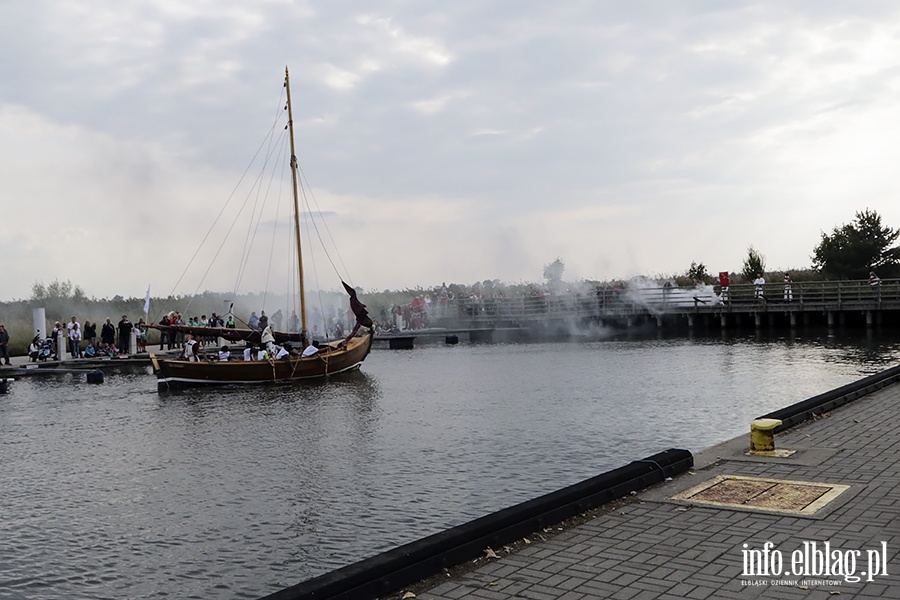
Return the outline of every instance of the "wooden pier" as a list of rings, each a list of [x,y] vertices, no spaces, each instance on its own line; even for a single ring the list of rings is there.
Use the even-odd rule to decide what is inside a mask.
[[[564,326],[607,326],[627,329],[637,326],[720,329],[769,326],[788,327],[815,325],[875,326],[900,321],[900,280],[883,280],[879,286],[871,286],[868,281],[835,281],[793,282],[788,291],[781,282],[766,284],[760,293],[752,284],[733,285],[724,290],[718,287],[706,286],[691,289],[666,286],[648,287],[596,288],[588,293],[565,293],[518,297],[495,297],[464,300],[450,305],[447,317],[435,321],[459,329],[521,328],[536,329]]]

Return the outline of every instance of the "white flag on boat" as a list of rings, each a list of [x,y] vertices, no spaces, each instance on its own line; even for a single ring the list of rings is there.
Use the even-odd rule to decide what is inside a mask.
[[[143,311],[145,314],[149,314],[150,296],[150,287],[148,284],[148,288],[146,293]]]

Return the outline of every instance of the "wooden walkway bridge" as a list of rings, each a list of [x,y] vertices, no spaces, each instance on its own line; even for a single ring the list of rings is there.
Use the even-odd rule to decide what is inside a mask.
[[[771,326],[788,327],[815,325],[875,326],[900,321],[900,280],[883,280],[880,285],[871,286],[868,281],[827,281],[793,282],[787,290],[782,282],[766,284],[760,292],[753,284],[732,285],[724,290],[718,286],[701,286],[691,289],[668,286],[654,287],[632,285],[616,288],[596,287],[588,291],[516,297],[495,296],[452,301],[429,321],[440,328],[393,334],[395,338],[472,332],[473,340],[488,341],[492,330],[560,331],[600,326],[627,329],[637,327],[724,329]]]

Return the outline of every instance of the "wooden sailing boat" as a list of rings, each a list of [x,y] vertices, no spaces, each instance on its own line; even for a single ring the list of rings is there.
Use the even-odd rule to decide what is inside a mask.
[[[290,354],[277,360],[273,355],[263,359],[216,361],[190,358],[164,358],[150,354],[153,369],[158,378],[159,391],[166,391],[175,388],[214,384],[245,384],[291,380],[322,378],[359,368],[370,351],[374,328],[363,304],[359,301],[353,288],[342,282],[350,298],[350,307],[357,320],[356,326],[345,339],[324,343],[310,343],[308,334],[300,232],[299,176],[295,150],[289,74],[286,67],[284,85],[286,90],[290,147],[290,162],[293,190],[293,222],[296,241],[299,288],[301,331],[297,333],[263,332],[250,329],[197,327],[173,325],[150,325],[164,333],[172,331],[202,336],[218,336],[234,342],[244,341],[249,344],[266,344],[268,340],[278,344],[293,342],[298,349],[306,349],[304,355]]]

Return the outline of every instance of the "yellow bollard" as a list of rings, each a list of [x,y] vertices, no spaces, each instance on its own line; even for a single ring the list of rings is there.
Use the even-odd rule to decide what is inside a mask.
[[[751,452],[771,452],[775,450],[774,437],[774,429],[782,424],[782,420],[774,419],[764,418],[762,419],[757,419],[751,422]]]

